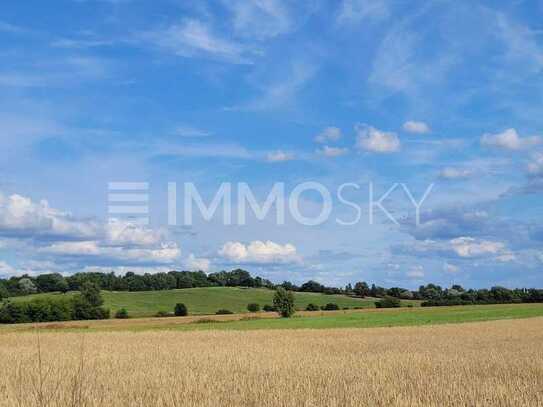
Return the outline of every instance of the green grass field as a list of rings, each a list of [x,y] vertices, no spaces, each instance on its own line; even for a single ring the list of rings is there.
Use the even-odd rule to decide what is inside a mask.
[[[214,314],[218,309],[225,308],[237,313],[247,312],[247,303],[257,303],[261,306],[272,303],[274,291],[266,289],[227,287],[207,287],[205,288],[197,288],[174,290],[138,292],[117,292],[101,291],[105,302],[105,307],[109,308],[113,313],[120,308],[126,308],[132,317],[154,316],[158,311],[172,312],[176,303],[185,303],[192,315]],[[347,307],[352,308],[356,307],[373,308],[376,299],[360,299],[339,295],[327,295],[315,293],[295,293],[296,305],[297,309],[303,310],[310,302],[320,306],[329,303],[336,303],[341,308]],[[25,301],[33,298],[54,297],[71,294],[50,293],[52,294],[39,294],[22,297],[13,297],[11,301]],[[403,304],[411,303],[416,306],[420,303],[416,301],[407,301]]]
[[[184,330],[211,329],[228,330],[283,329],[317,329],[409,326],[473,322],[506,319],[519,319],[535,317],[543,317],[543,304],[500,304],[498,305],[486,305],[416,308],[387,309],[367,311],[353,311],[335,312],[328,315],[319,312],[317,316],[300,316],[287,319],[256,319],[233,321],[180,324],[169,328]]]

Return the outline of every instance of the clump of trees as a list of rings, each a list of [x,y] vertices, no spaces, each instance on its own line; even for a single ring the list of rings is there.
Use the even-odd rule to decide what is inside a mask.
[[[128,319],[129,317],[128,310],[127,312],[126,308],[120,308],[115,314],[115,318],[118,319]]]
[[[295,312],[294,301],[294,295],[292,291],[288,291],[282,287],[278,287],[275,293],[273,300],[273,304],[275,308],[280,315],[285,318],[289,318],[293,316]]]
[[[319,311],[320,309],[318,305],[311,303],[309,303],[306,307],[306,311]]]
[[[260,305],[257,303],[249,303],[247,306],[247,310],[250,312],[256,312],[260,311]]]
[[[188,310],[187,306],[183,303],[177,303],[174,308],[174,315],[177,316],[183,316],[183,317],[188,315]]]
[[[50,298],[39,298],[23,302],[14,302],[8,301],[4,302],[0,308],[0,323],[12,323],[43,322],[77,320],[102,319],[106,319],[110,317],[110,311],[102,307],[103,303],[99,288],[89,282],[81,287],[81,293],[70,297]]]
[[[390,296],[387,296],[382,299],[376,302],[375,304],[377,308],[396,308],[401,306],[401,303],[399,298],[394,297]]]

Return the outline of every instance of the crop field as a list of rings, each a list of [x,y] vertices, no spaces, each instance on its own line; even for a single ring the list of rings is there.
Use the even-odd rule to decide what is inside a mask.
[[[122,332],[0,332],[0,406],[237,406],[484,406],[535,406],[543,404],[543,318],[537,318],[412,327],[312,330],[200,331],[188,332],[166,331]]]
[[[237,313],[247,312],[247,303],[258,303],[261,307],[266,304],[271,305],[274,291],[266,289],[227,287],[208,287],[173,290],[134,292],[119,292],[101,291],[105,302],[104,306],[114,311],[125,307],[131,316],[143,317],[148,316],[153,316],[159,311],[172,312],[176,303],[185,303],[188,307],[190,313],[195,315],[208,314],[214,314],[218,309],[225,308]],[[317,293],[305,293],[296,293],[296,305],[297,309],[304,309],[310,302],[320,306],[329,303],[336,303],[340,308],[347,307],[351,308],[358,307],[369,308],[374,307],[375,299],[367,298],[363,299],[350,297],[342,295],[328,295]],[[20,297],[13,297],[11,301],[25,301],[33,298],[48,297],[54,297],[71,294],[53,293],[55,294],[39,294]],[[404,301],[404,304],[410,304],[418,305],[419,301]]]

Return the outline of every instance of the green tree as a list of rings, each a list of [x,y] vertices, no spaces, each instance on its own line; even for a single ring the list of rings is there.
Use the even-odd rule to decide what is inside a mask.
[[[249,303],[247,307],[247,310],[250,312],[256,312],[260,311],[260,305],[257,303]]]
[[[277,287],[273,300],[273,304],[277,311],[282,317],[287,318],[291,317],[295,313],[294,302],[294,294],[290,291],[285,290],[283,287]]]
[[[187,316],[188,314],[188,310],[185,304],[183,303],[177,303],[175,306],[174,310],[174,314],[177,316]]]
[[[9,296],[9,293],[7,289],[3,283],[1,281],[0,283],[0,301],[1,301]]]
[[[30,278],[28,278],[24,277],[19,280],[18,285],[18,286],[20,290],[24,295],[33,294],[37,292],[37,288]]]
[[[365,297],[369,295],[370,291],[368,284],[365,282],[357,282],[354,287],[354,292],[357,296],[361,297]]]

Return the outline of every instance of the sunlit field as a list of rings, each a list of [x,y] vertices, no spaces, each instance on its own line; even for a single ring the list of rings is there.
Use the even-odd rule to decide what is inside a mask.
[[[89,332],[85,333],[40,331],[0,333],[0,405],[5,406],[273,406],[428,406],[488,405],[499,406],[534,406],[543,404],[543,317],[525,319],[415,327],[315,330],[199,331]]]

